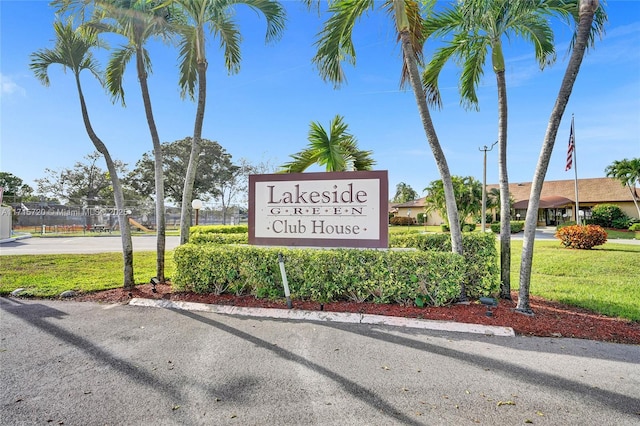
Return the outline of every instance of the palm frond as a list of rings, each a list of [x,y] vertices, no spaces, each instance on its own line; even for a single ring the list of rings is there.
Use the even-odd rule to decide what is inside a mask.
[[[192,101],[195,97],[197,83],[197,47],[196,38],[197,36],[195,27],[184,27],[181,32],[182,36],[179,42],[179,85],[181,89],[181,97],[189,96]]]
[[[343,60],[355,66],[355,50],[352,39],[354,25],[363,15],[367,11],[374,7],[374,0],[338,0],[330,5],[329,9],[330,17],[322,30],[318,35],[319,39],[315,44],[317,48],[317,52],[313,59],[323,80],[332,82],[336,88],[347,81],[342,66]]]
[[[106,71],[106,87],[114,102],[119,100],[124,107],[125,105],[125,95],[123,85],[123,80],[126,67],[129,62],[136,52],[134,47],[130,45],[122,46],[113,52],[108,63]]]

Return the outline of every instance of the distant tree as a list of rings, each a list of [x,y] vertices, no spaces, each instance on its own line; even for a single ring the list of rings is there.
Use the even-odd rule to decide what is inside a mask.
[[[216,182],[217,190],[220,195],[219,198],[222,206],[223,218],[223,223],[226,223],[227,217],[227,212],[233,203],[247,206],[248,186],[248,177],[252,174],[260,174],[273,173],[274,167],[267,161],[263,161],[256,164],[251,164],[246,158],[241,158],[238,163],[230,168],[228,173],[221,174],[220,179]]]
[[[229,176],[237,167],[232,164],[231,155],[221,146],[217,142],[206,139],[201,139],[200,146],[200,155],[193,192],[193,198],[198,198],[206,201],[211,198],[217,198],[222,196],[219,182],[229,180]],[[184,183],[192,146],[192,137],[187,137],[180,140],[162,143],[163,157],[163,169],[165,193],[166,197],[177,204],[182,204]],[[152,152],[144,153],[128,177],[128,183],[140,193],[146,196],[155,195],[154,175],[155,171],[155,164]]]
[[[4,187],[3,195],[3,199],[8,202],[24,201],[32,195],[34,191],[32,187],[24,183],[22,179],[8,172],[0,172],[0,187]]]
[[[459,219],[461,228],[469,216],[477,215],[482,209],[482,183],[472,177],[468,177],[452,176],[452,180],[455,198],[459,213]],[[437,211],[446,221],[448,216],[446,209],[445,195],[443,185],[441,180],[431,181],[431,183],[425,190],[427,194],[425,201],[427,211]]]
[[[308,138],[309,144],[307,148],[291,156],[293,160],[280,166],[279,173],[301,173],[314,164],[326,167],[326,172],[371,170],[375,162],[371,157],[372,151],[363,151],[358,148],[356,138],[348,130],[348,126],[344,121],[344,117],[337,115],[332,119],[328,133],[319,122],[311,122]]]
[[[640,158],[633,158],[629,160],[626,159],[614,161],[611,165],[607,166],[605,170],[606,176],[615,178],[621,182],[623,186],[627,186],[632,196],[633,201],[640,217],[640,207],[635,189],[636,185],[640,185]]]
[[[100,153],[94,152],[85,156],[83,161],[76,162],[72,168],[64,168],[59,170],[45,169],[46,176],[35,180],[38,193],[47,196],[52,196],[64,202],[75,205],[98,206],[113,206],[114,204],[112,184],[109,173],[97,164],[102,157]],[[116,159],[113,166],[121,176],[127,173],[126,165]]]
[[[418,198],[418,193],[409,185],[403,182],[396,185],[396,192],[394,198],[390,201],[393,203],[403,203],[415,200]]]

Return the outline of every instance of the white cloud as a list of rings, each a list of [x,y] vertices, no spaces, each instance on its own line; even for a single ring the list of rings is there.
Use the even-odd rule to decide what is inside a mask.
[[[9,95],[18,94],[23,96],[26,95],[26,90],[20,86],[9,76],[4,75],[0,73],[0,93],[3,95]]]

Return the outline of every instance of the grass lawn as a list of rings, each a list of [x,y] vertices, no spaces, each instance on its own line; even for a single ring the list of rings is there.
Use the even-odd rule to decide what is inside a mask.
[[[586,308],[610,316],[621,317],[640,322],[640,246],[617,244],[610,242],[590,250],[576,250],[563,248],[557,241],[536,241],[535,246],[531,282],[531,294],[570,305]],[[518,290],[518,285],[522,246],[522,241],[512,241],[512,263],[511,276],[512,290]]]
[[[79,254],[30,255],[0,256],[0,294],[7,294],[17,288],[27,288],[23,295],[42,297],[54,297],[66,290],[73,290],[86,292],[116,288],[123,286],[122,269],[122,253]],[[156,266],[156,259],[155,252],[134,252],[134,276],[136,283],[148,283],[151,277],[155,276]],[[167,251],[165,258],[165,275],[168,279],[174,274],[175,266],[173,259],[173,251]]]

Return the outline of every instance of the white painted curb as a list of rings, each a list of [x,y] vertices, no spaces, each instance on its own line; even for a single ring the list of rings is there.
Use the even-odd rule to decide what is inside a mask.
[[[199,303],[153,299],[133,298],[128,304],[132,306],[151,307],[192,311],[208,312],[220,314],[280,319],[314,321],[324,321],[345,323],[381,325],[422,329],[480,334],[496,336],[514,337],[515,333],[511,327],[470,324],[445,321],[406,318],[377,315],[320,311],[310,311],[294,309],[250,308],[222,305],[216,305]]]

